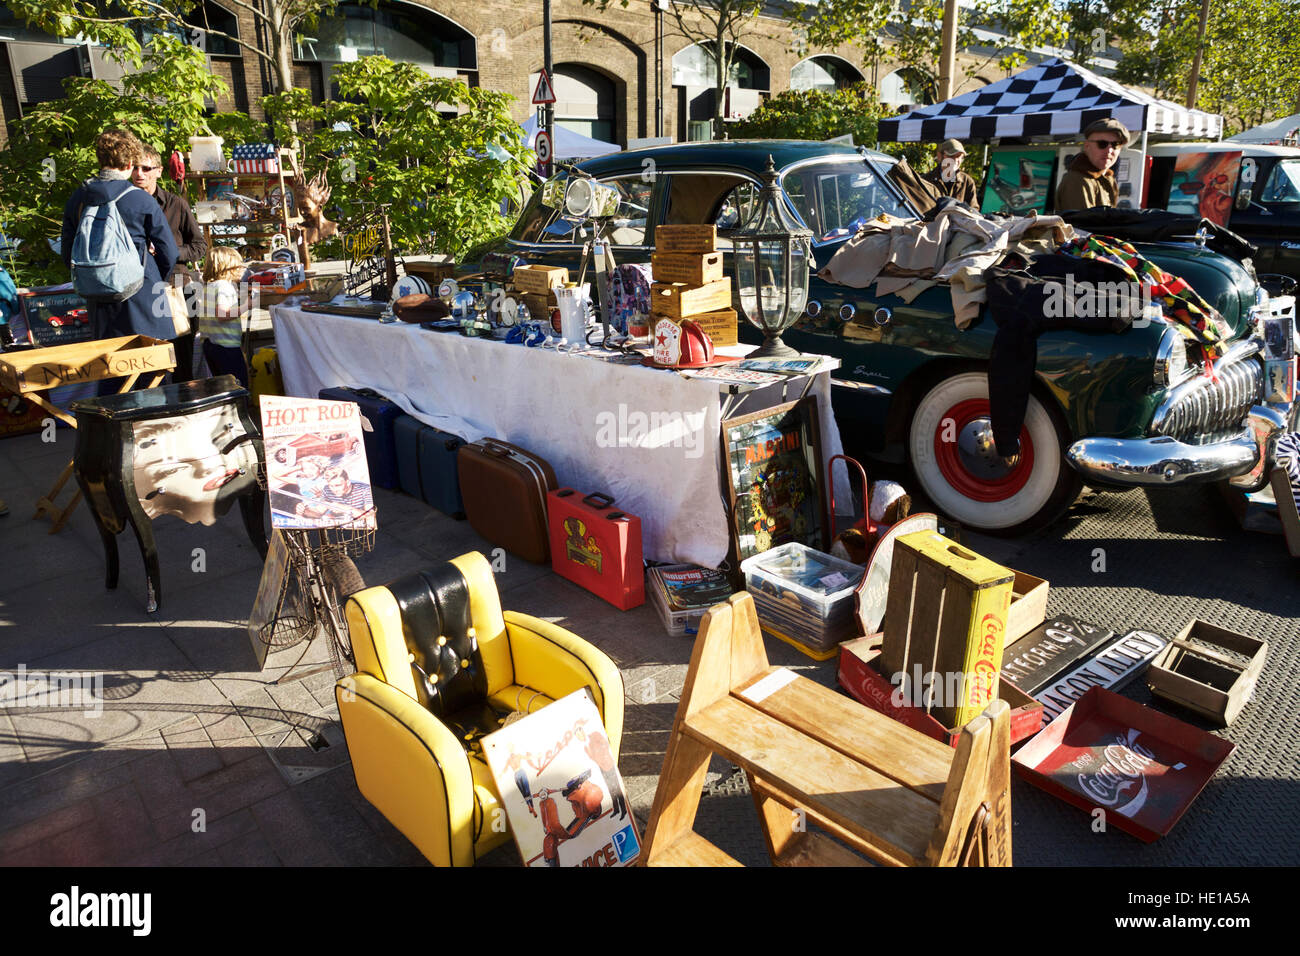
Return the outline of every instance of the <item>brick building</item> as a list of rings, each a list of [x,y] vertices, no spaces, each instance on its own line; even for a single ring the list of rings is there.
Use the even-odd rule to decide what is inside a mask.
[[[558,124],[624,146],[638,139],[663,135],[679,140],[708,138],[713,108],[713,66],[705,51],[677,33],[671,15],[656,12],[657,0],[633,0],[625,9],[615,2],[605,14],[578,0],[554,0],[552,37]],[[380,0],[377,8],[346,2],[295,44],[295,81],[319,99],[326,94],[335,65],[373,52],[417,64],[433,74],[459,77],[469,84],[512,94],[514,117],[522,122],[533,110],[528,101],[543,58],[542,0]],[[744,117],[767,96],[790,88],[871,82],[888,104],[914,102],[903,72],[886,63],[872,71],[857,48],[848,45],[803,56],[794,53],[795,25],[776,15],[758,15],[743,33],[725,104],[729,119]],[[6,125],[36,103],[62,96],[61,79],[74,74],[120,81],[120,70],[101,50],[29,30],[0,5],[0,146],[6,137]],[[272,88],[272,73],[261,58],[218,36],[204,37],[212,71],[227,81],[231,91],[213,106],[219,110],[237,109],[259,117],[258,98]],[[205,0],[189,18],[195,27],[234,33],[253,43],[260,35],[253,15],[237,6],[223,7],[219,0]],[[964,82],[959,91],[999,78],[997,72]]]

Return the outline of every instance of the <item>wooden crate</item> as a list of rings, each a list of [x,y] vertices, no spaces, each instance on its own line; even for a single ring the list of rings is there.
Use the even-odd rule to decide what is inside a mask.
[[[738,345],[738,323],[737,312],[733,309],[727,308],[689,316],[689,320],[697,323],[710,338],[716,347]]]
[[[906,673],[913,681],[933,672],[945,691],[926,711],[946,727],[961,727],[980,714],[996,694],[1014,573],[932,531],[920,531],[900,536],[895,543],[887,602],[880,668],[887,674]],[[957,683],[960,692],[955,699],[947,693]]]
[[[658,225],[654,231],[655,247],[658,253],[709,253],[717,251],[717,240],[716,225]]]
[[[652,274],[654,282],[671,283],[681,283],[698,286],[723,278],[724,274],[723,254],[719,252],[709,253],[683,254],[656,252],[652,255]]]
[[[1280,467],[1271,472],[1271,485],[1275,500],[1277,516],[1281,524],[1289,552],[1294,557],[1300,557],[1300,496],[1300,489],[1292,487],[1287,472]]]
[[[524,293],[544,295],[551,289],[569,281],[567,268],[542,266],[520,266],[514,270],[512,280],[516,289]]]
[[[552,309],[557,306],[557,301],[553,290],[547,294],[543,295],[537,294],[521,293],[519,297],[521,302],[528,308],[531,319],[539,321],[549,321]]]
[[[419,277],[428,282],[435,291],[442,280],[456,277],[456,267],[453,263],[417,262],[406,262],[404,266],[407,275]]]
[[[1004,648],[1039,626],[1046,619],[1046,610],[1050,584],[1045,580],[1020,571],[1013,571],[1014,576],[1011,601],[1008,611]]]
[[[1229,725],[1249,700],[1266,661],[1268,646],[1266,641],[1224,629],[1200,620],[1192,620],[1151,663],[1145,679],[1152,693],[1192,710],[1222,727]],[[1224,650],[1232,651],[1246,658],[1245,663],[1225,654]],[[1205,644],[1192,644],[1191,638],[1199,639]]]
[[[945,727],[919,707],[912,706],[896,693],[897,688],[877,672],[870,662],[878,658],[882,635],[878,633],[842,643],[839,647],[837,679],[842,688],[860,702],[942,743],[956,747],[963,727]],[[1010,706],[1010,744],[1014,745],[1037,734],[1043,723],[1044,704],[1030,697],[1009,681],[1000,681],[996,696]]]
[[[163,373],[175,367],[175,355],[172,343],[140,335],[135,335],[4,354],[0,356],[0,385],[18,394],[43,391],[61,385],[82,383],[137,374]]]
[[[696,288],[680,283],[654,283],[651,288],[651,315],[676,319],[689,318],[699,314],[731,307],[731,279],[726,277]]]

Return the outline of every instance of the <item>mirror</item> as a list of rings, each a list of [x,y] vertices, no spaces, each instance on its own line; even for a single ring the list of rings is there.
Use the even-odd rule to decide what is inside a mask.
[[[1248,188],[1243,188],[1237,192],[1235,200],[1235,209],[1241,211],[1249,208],[1252,200],[1252,190]]]

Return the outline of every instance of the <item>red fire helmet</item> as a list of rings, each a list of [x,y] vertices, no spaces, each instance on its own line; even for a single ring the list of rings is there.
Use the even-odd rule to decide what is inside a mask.
[[[653,355],[644,359],[644,364],[659,368],[692,369],[712,366],[738,361],[730,357],[717,357],[711,337],[695,322],[689,319],[681,320],[680,355],[678,361],[675,365],[660,364],[654,360]]]

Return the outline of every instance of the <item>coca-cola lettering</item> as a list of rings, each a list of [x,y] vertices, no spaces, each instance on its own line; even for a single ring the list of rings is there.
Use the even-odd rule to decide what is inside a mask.
[[[1130,815],[1136,813],[1144,801],[1146,788],[1144,772],[1155,760],[1155,754],[1137,741],[1138,732],[1130,729],[1128,739],[1118,735],[1102,751],[1103,762],[1091,773],[1078,773],[1076,779],[1083,793],[1106,808],[1116,806],[1122,797],[1130,797],[1124,808]]]

